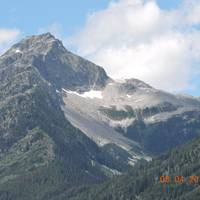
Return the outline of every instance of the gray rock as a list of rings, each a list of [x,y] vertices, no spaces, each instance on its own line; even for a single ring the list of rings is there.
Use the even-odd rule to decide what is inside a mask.
[[[49,33],[48,33],[37,36],[32,36],[27,38],[16,44],[1,57],[0,64],[1,68],[6,67],[9,65],[15,65],[20,68],[24,66],[28,67],[29,65],[36,67],[42,76],[57,89],[63,88],[73,90],[84,91],[92,89],[99,89],[105,86],[109,78],[103,68],[100,67],[66,50],[61,41],[57,39]]]

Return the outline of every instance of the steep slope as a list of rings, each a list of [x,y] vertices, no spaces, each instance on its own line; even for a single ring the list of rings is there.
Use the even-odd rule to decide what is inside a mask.
[[[200,177],[200,164],[199,160],[200,156],[200,138],[192,141],[186,145],[176,149],[156,159],[149,163],[140,164],[136,166],[134,170],[130,171],[129,174],[116,177],[112,180],[100,185],[95,186],[91,188],[84,188],[84,190],[77,192],[74,197],[68,198],[71,200],[94,200],[92,199],[99,200],[139,200],[137,199],[146,200],[153,200],[157,199],[162,200],[198,200],[200,193],[200,183],[189,183],[190,176],[196,176]],[[160,176],[162,176],[169,175],[172,180],[167,185],[160,182]],[[183,176],[184,178],[183,183],[174,183],[174,176]]]
[[[87,135],[98,143],[98,140],[104,143],[112,142],[121,146],[127,146],[123,144],[119,144],[116,138],[120,138],[120,140],[133,141],[145,152],[148,152],[152,154],[158,154],[184,143],[198,135],[198,131],[200,127],[200,102],[195,98],[189,96],[175,95],[162,91],[156,89],[143,82],[136,79],[128,79],[130,80],[118,81],[110,81],[103,89],[96,91],[92,90],[83,93],[79,93],[75,91],[63,90],[63,97],[66,107],[65,114],[74,125],[84,130],[86,129],[93,133]],[[100,124],[106,129],[111,128],[108,134],[97,134],[98,128],[97,129],[96,134],[90,130],[92,129],[93,122]],[[84,120],[89,120],[91,123],[84,123]],[[118,137],[120,133],[122,137]],[[70,113],[77,113],[73,115]]]
[[[64,191],[66,192],[75,187],[85,184],[96,183],[106,179],[114,174],[122,172],[129,168],[122,156],[120,161],[105,148],[100,148],[79,130],[71,125],[66,119],[60,106],[61,100],[56,91],[59,87],[59,80],[61,75],[55,76],[57,78],[51,78],[54,72],[53,67],[59,67],[50,64],[47,58],[52,51],[56,53],[57,47],[53,44],[62,45],[54,37],[48,34],[31,37],[14,46],[0,58],[0,200],[46,199],[55,198]],[[92,87],[91,84],[96,87],[102,87],[103,81],[98,78],[95,80],[91,76],[91,83],[88,82],[89,78],[77,69],[77,73],[74,68],[73,73],[80,77],[81,81],[76,84],[73,88],[80,84],[82,89]],[[65,64],[59,74],[70,72],[70,65],[67,69]],[[90,72],[96,74],[96,70],[105,75],[104,71],[100,68],[94,65],[94,72]],[[39,67],[38,63],[41,63],[45,62]],[[92,63],[88,69],[93,67]],[[87,81],[83,83],[85,78]],[[124,159],[127,159],[124,154]]]
[[[90,89],[99,89],[105,86],[107,81],[109,81],[109,77],[105,73],[104,69],[78,56],[73,54],[65,49],[61,42],[49,33],[38,36],[33,36],[26,38],[13,46],[2,58],[6,61],[5,65],[13,60],[21,58],[20,64],[25,64],[30,63],[37,68],[41,75],[50,83],[57,89],[64,88],[75,90],[84,91]],[[26,62],[28,63],[22,63],[22,61]]]

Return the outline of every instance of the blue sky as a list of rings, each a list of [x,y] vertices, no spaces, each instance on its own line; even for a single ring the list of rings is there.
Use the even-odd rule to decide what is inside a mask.
[[[70,35],[71,34],[82,26],[84,25],[86,19],[88,14],[95,11],[100,10],[106,7],[110,1],[108,0],[83,0],[85,1],[77,0],[42,0],[36,0],[32,1],[22,0],[17,1],[15,0],[9,0],[1,2],[0,13],[1,13],[0,22],[0,27],[9,28],[16,28],[22,30],[24,35],[37,34],[39,28],[50,26],[51,24],[56,23],[61,24],[64,34]],[[174,8],[178,6],[180,1],[178,0],[157,0],[159,6],[165,9],[170,9]]]
[[[105,25],[106,27],[107,15],[113,9],[109,0],[83,0],[85,1],[75,0],[71,1],[67,0],[37,0],[33,1],[21,0],[9,0],[1,2],[0,13],[1,13],[0,22],[0,29],[13,30],[19,30],[19,34],[17,33],[13,36],[18,35],[17,40],[25,36],[30,35],[37,34],[42,31],[50,30],[54,27],[62,39],[68,41],[71,37],[74,45],[64,42],[69,49],[76,49],[79,54],[87,58],[100,65],[110,66],[106,69],[112,77],[113,71],[117,71],[116,69],[121,68],[127,62],[119,60],[122,66],[118,66],[117,64],[112,62],[113,58],[113,54],[109,59],[101,56],[103,52],[112,52],[113,46],[117,46],[120,39],[124,42],[124,38],[117,38],[109,32],[108,34],[111,34],[110,41],[102,39],[94,29],[101,28],[98,16],[102,16],[102,20],[105,20]],[[170,68],[171,72],[164,70],[162,74],[166,74],[166,77],[161,77],[162,80],[154,81],[154,79],[159,79],[159,74],[162,70],[152,67],[152,69],[156,71],[151,73],[158,74],[154,76],[152,74],[148,77],[144,74],[141,75],[141,70],[143,66],[136,69],[134,67],[135,74],[127,68],[124,72],[128,74],[128,73],[149,83],[158,88],[174,92],[182,92],[200,96],[200,82],[197,70],[191,70],[194,66],[190,68],[184,67],[186,68],[180,70],[180,65],[185,62],[192,66],[193,64],[189,57],[181,60],[179,53],[181,52],[184,58],[184,54],[195,42],[191,38],[188,45],[188,49],[184,46],[188,41],[188,37],[192,38],[193,36],[183,34],[182,32],[189,32],[193,26],[199,27],[199,25],[192,17],[193,23],[185,27],[185,25],[177,28],[177,23],[175,26],[176,32],[172,33],[176,36],[178,41],[184,40],[181,38],[187,38],[175,53],[177,56],[174,69],[177,68],[174,72],[175,76],[170,80],[171,84],[167,84],[167,78],[169,78],[173,72],[173,66]],[[156,14],[165,11],[170,13],[164,15],[166,18],[173,15],[173,10],[178,10],[179,13],[183,12],[179,8],[181,4],[181,0],[157,0],[155,4],[146,3],[145,6],[141,6],[139,12],[148,12],[148,9]],[[132,49],[128,49],[130,45],[127,40],[127,45],[119,42],[120,45],[127,50],[127,55],[132,51],[131,57],[124,60],[130,60],[130,64],[136,66],[141,64],[140,60],[132,63],[134,56],[139,57],[144,54],[135,55],[134,52],[136,48],[133,43]],[[153,47],[164,44],[153,44],[150,46],[146,40],[153,32],[148,30],[144,33],[140,33],[146,36],[137,47],[137,48],[143,45],[148,49],[149,48],[155,50],[155,54],[159,52]],[[169,44],[177,43],[176,41],[172,41],[169,35],[161,33],[158,31],[160,35],[153,33],[155,35],[150,39],[154,41],[155,37],[169,39]],[[11,43],[3,41],[1,45],[1,37],[0,40],[0,50],[8,47]],[[171,59],[171,55],[167,57],[162,54],[157,56],[166,61]],[[171,23],[166,31],[167,33],[171,33],[174,28]],[[125,58],[126,54],[121,52],[118,47],[113,52],[118,52]],[[86,33],[97,34],[95,38],[90,38]],[[136,33],[131,33],[127,35],[128,40],[132,37],[134,37]],[[145,62],[153,61],[155,56],[154,54]],[[152,62],[152,66],[160,63],[162,69],[162,63],[159,59],[159,62]],[[87,17],[93,13],[95,18],[91,20]],[[87,43],[88,40],[97,46],[96,48]],[[159,25],[153,31],[160,29],[166,29]],[[192,71],[190,77],[185,75],[188,71]],[[194,60],[194,64],[198,65],[199,61]],[[195,57],[196,53],[187,53]],[[200,2],[197,0],[191,0],[191,2]],[[120,3],[117,8],[120,13]],[[139,10],[133,10],[137,8],[132,8],[133,12]],[[168,65],[174,65],[170,61]],[[123,0],[129,2],[132,0]],[[147,0],[146,2],[151,2],[151,0]],[[182,53],[181,48],[185,50]],[[168,55],[171,52],[166,51]],[[185,86],[182,89],[181,84]],[[142,38],[139,36],[138,41]],[[143,53],[148,52],[146,49]],[[98,23],[94,27],[94,23]],[[182,77],[178,76],[182,73]],[[163,80],[163,84],[159,83]],[[182,17],[181,14],[177,17]],[[163,64],[163,69],[166,67]],[[166,44],[163,46],[167,48]],[[155,17],[154,15],[149,17]],[[90,51],[87,49],[93,49]],[[127,78],[126,76],[121,78]],[[110,46],[107,45],[109,42]]]
[[[36,0],[32,1],[22,0],[17,1],[15,0],[9,0],[1,2],[0,13],[1,13],[0,22],[0,26],[7,28],[18,28],[24,32],[24,35],[36,34],[39,28],[48,26],[53,23],[57,23],[62,24],[63,31],[67,34],[70,34],[80,26],[84,24],[87,15],[91,12],[96,10],[103,9],[108,4],[109,0],[83,0],[85,1],[76,0],[70,1],[72,0]]]
[[[179,6],[181,1],[179,0],[157,0],[157,2],[161,8],[167,9],[171,9],[175,8]]]

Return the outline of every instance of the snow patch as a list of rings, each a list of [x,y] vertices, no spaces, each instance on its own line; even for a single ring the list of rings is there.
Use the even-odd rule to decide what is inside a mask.
[[[72,94],[77,95],[84,98],[89,98],[93,99],[96,98],[103,99],[102,92],[102,91],[91,90],[87,92],[81,93],[75,92],[77,91],[65,90],[63,87],[62,89],[63,91],[69,94]]]
[[[112,127],[118,127],[125,128],[125,129],[131,125],[132,125],[135,120],[135,118],[127,118],[120,121],[116,121],[112,120],[109,121],[109,125]]]
[[[91,164],[93,168],[95,165],[95,161],[93,160],[91,160]]]
[[[136,103],[144,101],[144,99],[143,98],[139,98],[134,101]]]
[[[99,146],[103,146],[110,143],[109,140],[105,139],[101,137],[98,137],[94,139],[95,142],[96,140],[96,142]]]
[[[152,158],[148,156],[143,156],[135,155],[133,156],[128,158],[128,164],[132,166],[134,166],[137,162],[139,160],[144,159],[149,162],[150,161],[152,161]]]
[[[105,165],[101,165],[102,172],[103,170],[105,173],[108,172],[112,174],[113,175],[121,175],[122,173],[115,169],[113,169]]]
[[[132,166],[134,166],[137,161],[137,159],[134,159],[129,157],[128,160],[128,164]]]
[[[15,53],[22,53],[22,51],[18,49],[16,49]]]
[[[89,98],[93,98],[91,99],[96,98],[102,99],[103,98],[102,93],[102,91],[98,91],[93,90],[86,92],[81,95],[82,97]]]
[[[114,80],[118,83],[126,83],[126,80],[124,79],[116,79]]]

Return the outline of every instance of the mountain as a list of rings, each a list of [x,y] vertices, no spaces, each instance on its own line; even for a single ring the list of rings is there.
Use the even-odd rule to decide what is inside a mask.
[[[117,177],[102,184],[96,185],[90,188],[85,187],[85,188],[71,196],[70,200],[108,200],[153,200],[157,199],[162,200],[198,200],[200,195],[200,185],[199,181],[195,182],[190,182],[190,177],[195,176],[200,177],[200,139],[199,137],[196,139],[191,141],[185,145],[175,149],[153,160],[152,162],[140,164],[135,167],[133,171],[132,169],[128,174]],[[167,185],[160,182],[160,176],[170,176],[170,181]],[[174,178],[177,176],[183,176],[184,179],[183,182],[175,183]]]
[[[200,125],[200,102],[198,98],[182,95],[175,95],[156,89],[138,79],[130,79],[121,81],[111,79],[102,68],[66,50],[62,43],[49,33],[28,37],[13,46],[4,54],[0,58],[0,200],[20,200],[35,199],[42,200],[46,199],[53,200],[77,198],[87,197],[87,194],[96,199],[93,194],[100,198],[97,192],[106,186],[105,195],[112,191],[110,186],[102,183],[115,176],[131,171],[129,175],[115,177],[121,186],[123,177],[127,183],[127,187],[121,189],[117,184],[120,193],[126,188],[131,190],[128,184],[135,184],[134,180],[138,171],[143,182],[142,169],[151,170],[151,166],[157,170],[155,165],[160,164],[165,167],[165,158],[145,164],[138,168],[139,163],[145,163],[154,157],[173,148],[183,144],[199,135]],[[93,184],[103,184],[90,189]],[[177,160],[179,166],[181,161]],[[194,153],[198,153],[198,148]]]
[[[26,38],[13,46],[8,52],[1,57],[5,62],[0,64],[4,66],[20,60],[20,65],[24,65],[31,64],[38,70],[42,77],[56,88],[59,89],[64,87],[69,89],[83,91],[93,88],[94,89],[99,89],[105,86],[106,82],[109,81],[109,77],[105,73],[104,69],[66,50],[61,41],[57,39],[49,33],[38,36],[33,36]]]
[[[200,103],[198,99],[190,96],[182,95],[176,95],[158,90],[139,80],[135,79],[130,79],[122,81],[109,81],[103,89],[99,90],[92,90],[80,93],[80,92],[63,89],[62,93],[64,104],[63,109],[67,118],[69,119],[74,126],[78,127],[97,143],[101,145],[108,143],[114,143],[130,152],[130,149],[135,150],[137,145],[141,151],[146,155],[157,155],[171,149],[188,141],[199,134],[200,124]]]
[[[63,192],[67,193],[70,190],[84,184],[96,183],[104,180],[109,177],[129,169],[127,161],[129,154],[119,150],[113,155],[110,151],[109,147],[99,147],[66,119],[61,108],[62,100],[56,91],[61,87],[83,91],[92,87],[101,89],[108,79],[103,69],[68,52],[62,45],[62,43],[49,34],[45,34],[37,36],[33,36],[21,41],[0,57],[0,200],[47,199],[57,199]],[[116,158],[119,154],[120,158]]]

